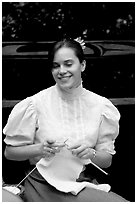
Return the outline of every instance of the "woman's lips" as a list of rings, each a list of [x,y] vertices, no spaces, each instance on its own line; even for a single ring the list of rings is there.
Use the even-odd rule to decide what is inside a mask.
[[[72,76],[61,76],[63,77],[57,77],[61,80],[67,80]]]

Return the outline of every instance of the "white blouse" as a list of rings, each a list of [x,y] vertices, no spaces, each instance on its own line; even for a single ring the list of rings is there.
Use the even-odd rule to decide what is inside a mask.
[[[3,131],[6,136],[4,140],[7,145],[18,146],[27,145],[42,142],[47,139],[51,138],[57,141],[64,141],[68,138],[68,144],[72,144],[79,140],[88,141],[91,147],[93,147],[97,150],[103,150],[108,152],[111,154],[115,154],[114,143],[117,136],[119,132],[119,123],[120,115],[116,107],[107,99],[92,92],[87,90],[81,86],[76,89],[71,93],[67,93],[60,90],[57,85],[55,85],[23,100],[15,105],[10,115],[7,123]],[[30,159],[31,163],[35,163],[33,159]]]

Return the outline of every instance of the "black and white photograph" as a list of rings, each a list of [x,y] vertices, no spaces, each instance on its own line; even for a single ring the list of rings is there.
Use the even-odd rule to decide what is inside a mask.
[[[2,202],[135,202],[135,2],[131,1],[127,2],[76,2],[54,2],[2,1],[2,121]]]

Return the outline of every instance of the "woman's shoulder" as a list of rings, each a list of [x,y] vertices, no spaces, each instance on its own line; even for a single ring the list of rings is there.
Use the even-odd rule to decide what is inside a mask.
[[[39,110],[40,106],[42,109],[43,105],[45,108],[45,105],[50,103],[51,97],[52,99],[51,95],[55,95],[53,94],[54,92],[55,86],[51,86],[51,87],[44,89],[37,93],[29,97],[29,99],[33,105],[33,106],[36,110],[38,108]]]
[[[30,108],[35,109],[35,107],[39,104],[40,104],[41,101],[43,101],[43,99],[47,99],[49,94],[51,93],[54,88],[54,86],[50,87],[46,89],[42,90],[39,92],[33,95],[29,96],[25,98],[15,105],[13,109],[14,111],[17,110],[27,109]]]
[[[49,87],[40,91],[32,96],[30,97],[33,99],[37,99],[41,98],[46,97],[50,94],[52,94],[50,93],[54,90],[55,86],[50,86],[52,87]]]
[[[87,100],[88,100],[92,103],[96,104],[97,105],[103,105],[110,102],[111,104],[110,100],[105,97],[98,94],[94,92],[90,91],[86,89],[85,90],[86,96]]]
[[[102,115],[103,115],[109,118],[113,118],[111,117],[119,119],[120,118],[120,114],[118,110],[115,106],[110,100],[111,99],[109,99],[105,97],[100,95],[88,90],[86,90],[87,96],[88,97],[86,97],[90,104],[92,104],[92,108],[94,105],[94,107],[99,108],[100,112],[101,110]]]

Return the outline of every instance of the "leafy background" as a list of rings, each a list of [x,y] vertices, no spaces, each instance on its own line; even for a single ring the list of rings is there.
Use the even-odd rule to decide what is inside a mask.
[[[134,26],[135,22],[135,2],[2,2],[2,13],[3,41],[22,40],[35,40],[39,41],[44,40],[59,40],[57,39],[65,36],[65,35],[73,37],[82,36],[85,40],[114,39],[123,39],[130,40],[135,38]]]

